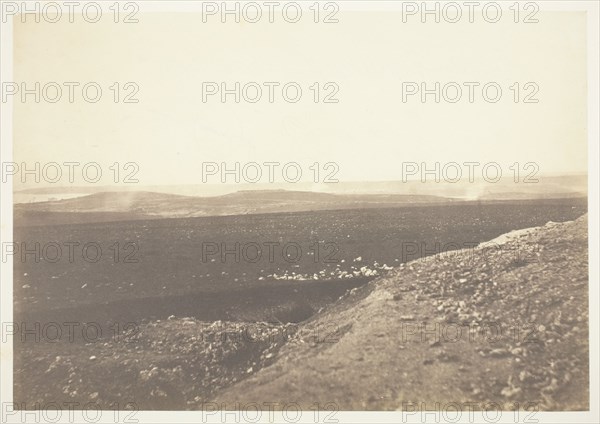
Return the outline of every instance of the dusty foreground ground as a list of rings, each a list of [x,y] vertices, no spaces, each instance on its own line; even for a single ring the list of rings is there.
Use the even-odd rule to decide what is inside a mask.
[[[189,318],[153,321],[95,342],[15,344],[15,400],[27,409],[53,402],[94,403],[103,408],[164,409],[191,409],[210,408],[237,409],[252,402],[262,406],[300,404],[303,408],[344,409],[390,410],[407,409],[414,403],[436,410],[436,403],[471,402],[485,408],[491,401],[506,409],[553,410],[588,410],[588,277],[587,216],[570,223],[549,223],[543,227],[515,231],[474,249],[439,254],[404,264],[383,277],[349,292],[332,305],[299,325],[290,324],[217,322],[209,323]]]
[[[494,401],[510,410],[516,401],[523,407],[542,410],[588,410],[588,273],[587,220],[585,216],[575,221],[513,232],[477,249],[426,258],[401,266],[386,277],[355,291],[302,327],[298,337],[280,350],[274,363],[216,396],[215,401],[233,409],[237,402],[275,402],[282,404],[297,402],[309,409],[316,401],[322,405],[332,401],[340,409],[400,409],[413,402],[435,408],[435,402],[474,402],[481,405]],[[314,336],[319,329],[322,337],[315,343]],[[323,329],[328,329],[327,337],[323,337]]]

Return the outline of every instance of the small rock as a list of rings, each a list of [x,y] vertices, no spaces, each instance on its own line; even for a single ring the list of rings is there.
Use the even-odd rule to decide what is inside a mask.
[[[497,358],[505,357],[508,355],[508,351],[504,349],[493,349],[493,350],[489,352],[489,356]]]
[[[553,393],[559,388],[558,384],[558,380],[556,378],[552,378],[551,382],[552,383],[542,389],[542,393]]]
[[[501,392],[502,395],[508,398],[512,398],[521,393],[521,388],[517,387],[505,387]]]
[[[522,382],[532,381],[533,376],[529,371],[525,370],[522,370],[519,375],[519,380]]]

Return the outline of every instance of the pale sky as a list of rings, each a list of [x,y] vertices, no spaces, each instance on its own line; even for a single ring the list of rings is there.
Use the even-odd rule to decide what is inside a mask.
[[[586,16],[578,12],[539,12],[537,24],[514,24],[509,18],[497,23],[421,24],[418,20],[403,24],[398,12],[340,12],[338,24],[315,24],[308,19],[296,24],[222,24],[215,20],[203,24],[199,14],[167,13],[138,13],[138,24],[114,24],[108,19],[93,25],[85,22],[48,24],[14,22],[14,80],[20,82],[99,82],[104,94],[97,104],[86,104],[77,90],[74,104],[66,102],[66,88],[58,104],[14,101],[14,161],[36,162],[95,161],[108,167],[112,162],[137,162],[140,167],[138,176],[142,185],[201,183],[200,166],[201,162],[295,161],[307,168],[313,163],[337,162],[340,181],[400,180],[400,162],[496,161],[506,168],[515,162],[537,162],[540,173],[581,172],[587,171],[586,108]],[[302,99],[294,104],[285,102],[276,88],[274,104],[266,101],[266,87],[259,103],[220,103],[217,95],[202,103],[202,82],[237,82],[297,82],[303,89]],[[420,83],[479,82],[474,103],[468,103],[466,87],[459,103],[420,102],[418,95],[402,103],[402,81]],[[139,87],[137,104],[114,103],[109,88],[114,82],[135,82]],[[335,82],[339,87],[337,104],[314,104],[309,87],[315,83]],[[537,104],[513,103],[513,83],[537,83]],[[480,89],[486,82],[496,82],[504,89],[499,103],[485,103]]]

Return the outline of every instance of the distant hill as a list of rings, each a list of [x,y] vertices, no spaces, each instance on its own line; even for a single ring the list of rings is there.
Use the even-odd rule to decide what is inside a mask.
[[[428,181],[339,182],[335,184],[317,185],[306,183],[293,184],[295,190],[284,190],[291,184],[243,184],[237,185],[217,184],[172,186],[124,187],[46,187],[14,191],[14,209],[15,225],[35,225],[166,218],[176,218],[289,212],[405,206],[455,202],[539,201],[551,199],[587,197],[587,174],[556,176],[541,176],[534,182],[514,181],[512,176],[508,176],[495,183],[478,180],[471,182],[463,180],[456,183]]]
[[[380,194],[364,195],[343,195],[297,191],[273,190],[252,190],[211,197],[199,197],[140,191],[132,192],[105,192],[61,200],[18,204],[14,206],[15,225],[41,225],[49,223],[99,222],[103,221],[214,216],[286,212],[404,206],[452,202],[454,200],[436,196]]]
[[[142,185],[100,186],[91,185],[83,186],[59,186],[24,188],[15,188],[14,196],[16,203],[25,203],[33,201],[48,200],[53,197],[62,198],[105,192],[129,192],[140,191],[175,194],[198,197],[213,197],[240,192],[252,191],[275,192],[284,190],[289,191],[353,195],[373,194],[422,195],[475,200],[479,198],[506,198],[511,196],[533,198],[566,197],[574,195],[584,197],[587,193],[587,184],[588,176],[584,174],[572,174],[568,175],[545,175],[535,176],[536,182],[524,182],[526,175],[519,176],[519,181],[515,182],[512,175],[507,175],[497,182],[487,182],[479,178],[470,183],[467,176],[455,183],[441,181],[436,183],[431,176],[425,183],[418,180],[396,181],[341,182],[326,184],[317,184],[302,182],[291,184],[282,183],[232,184],[199,184],[146,186]]]

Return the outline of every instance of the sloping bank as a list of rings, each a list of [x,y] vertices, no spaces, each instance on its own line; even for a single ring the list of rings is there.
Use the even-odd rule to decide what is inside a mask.
[[[301,326],[299,332],[278,351],[272,363],[249,377],[215,394],[214,402],[224,409],[235,409],[247,403],[284,405],[294,403],[306,408],[333,403],[337,409],[408,409],[415,403],[436,410],[436,404],[465,403],[483,407],[493,402],[507,409],[515,409],[515,401],[523,408],[546,410],[586,410],[589,404],[588,381],[588,261],[587,215],[571,222],[549,223],[544,226],[512,232],[476,248],[428,257],[401,266],[386,276],[352,292]]]

